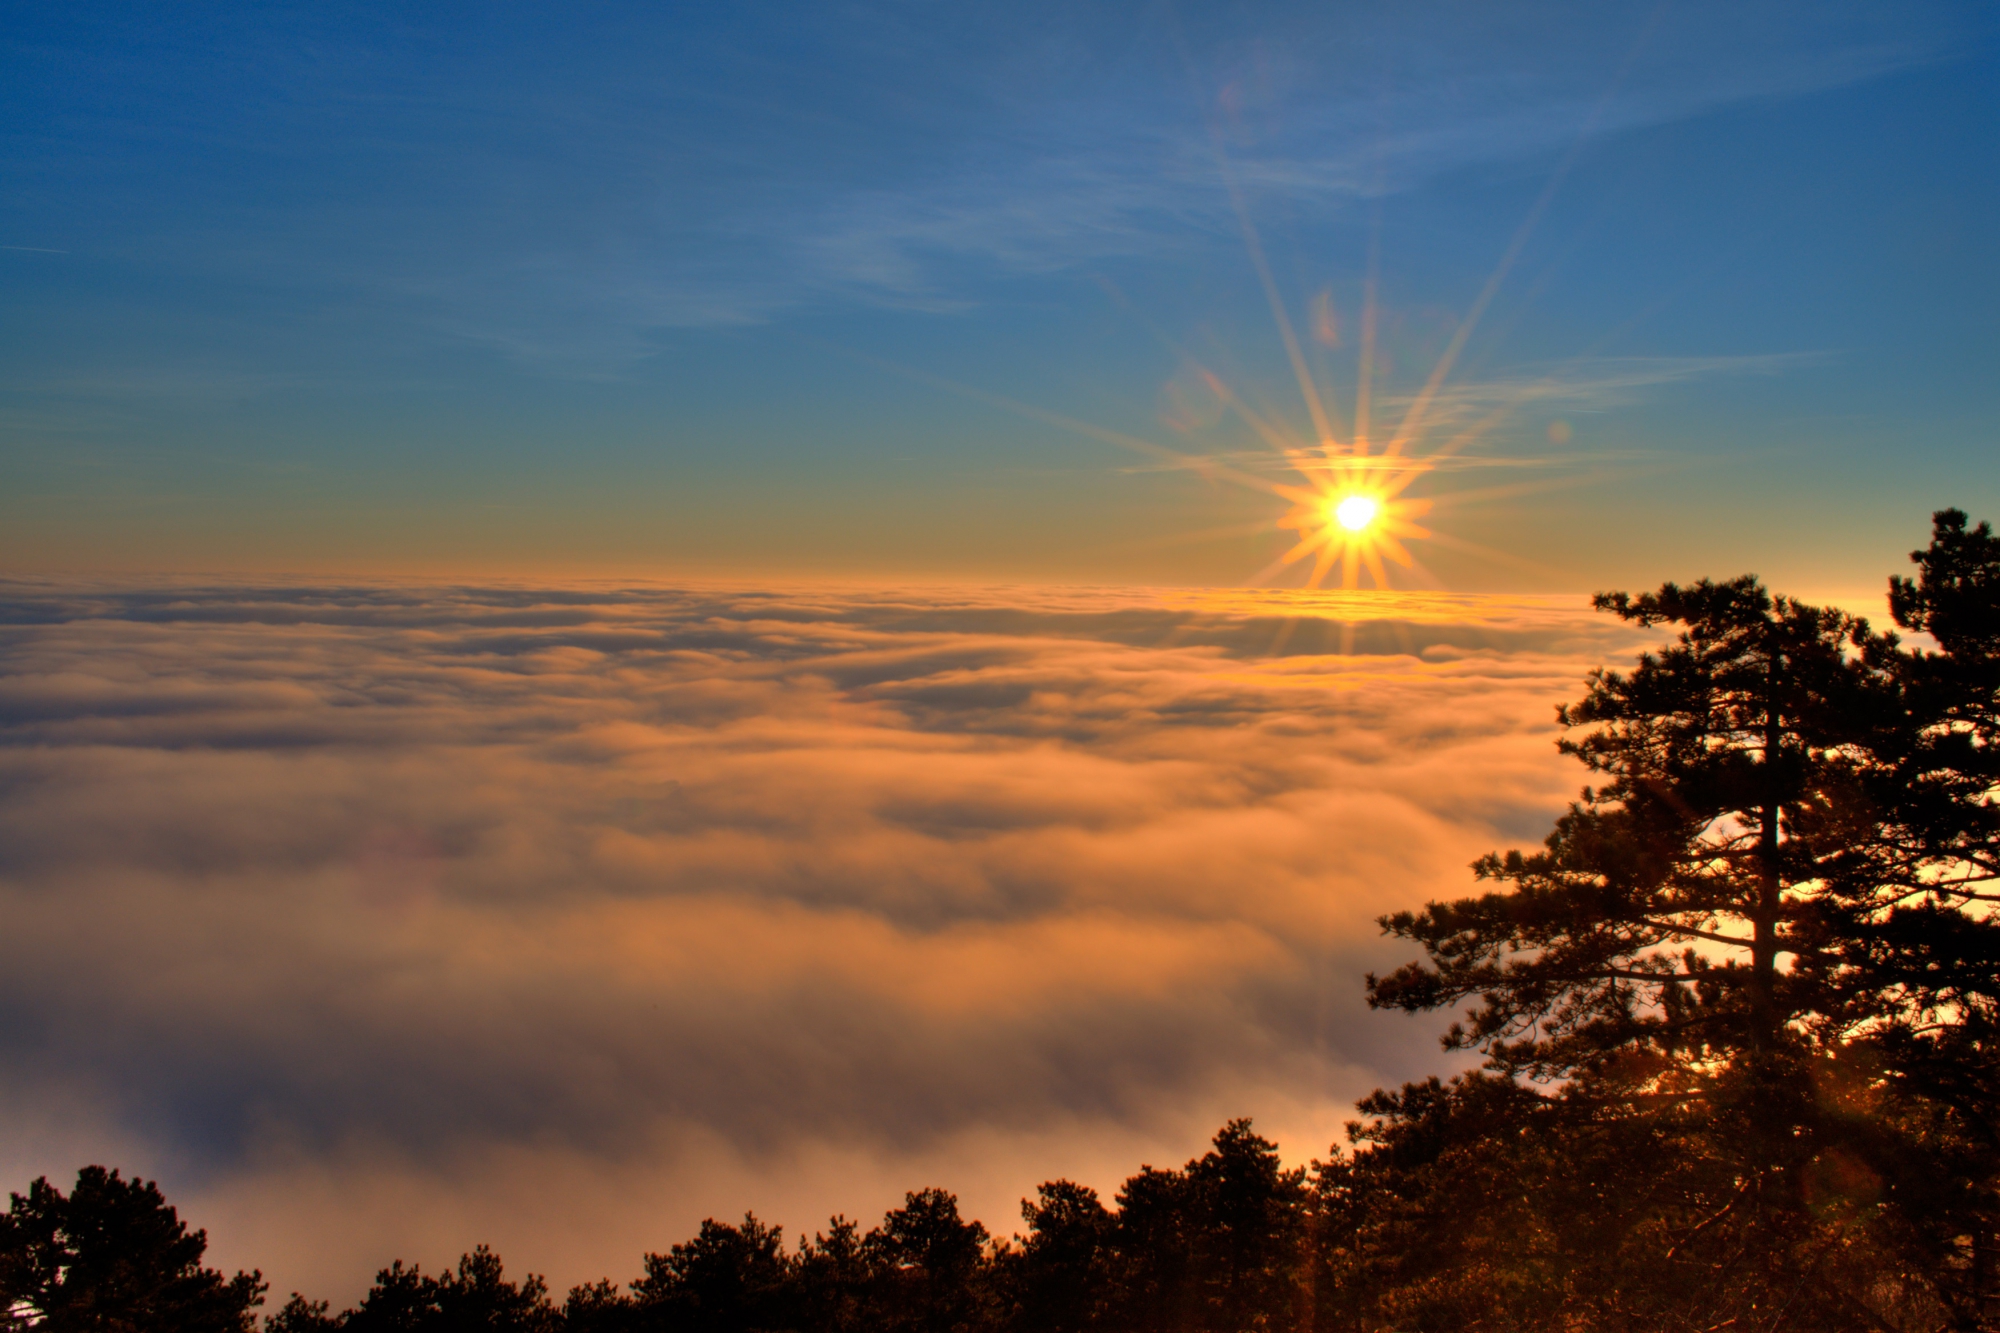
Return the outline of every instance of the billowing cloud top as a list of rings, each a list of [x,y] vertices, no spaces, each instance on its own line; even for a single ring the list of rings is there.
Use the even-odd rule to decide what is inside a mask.
[[[0,584],[0,905],[11,962],[0,978],[11,1183],[101,1158],[163,1177],[214,1235],[220,1257],[338,1297],[395,1253],[433,1264],[484,1238],[560,1282],[593,1277],[747,1205],[797,1230],[929,1182],[956,1188],[1004,1234],[1015,1197],[1055,1173],[1110,1176],[1193,1151],[1224,1114],[1254,1113],[1301,1159],[1330,1142],[1353,1096],[1439,1066],[1427,1028],[1364,1011],[1359,974],[1396,958],[1371,923],[1381,911],[1470,888],[1465,862],[1488,847],[1538,838],[1579,777],[1553,753],[1551,704],[1575,695],[1584,669],[1628,654],[1630,636],[1571,602],[1451,597],[902,589],[193,587],[108,590]]]

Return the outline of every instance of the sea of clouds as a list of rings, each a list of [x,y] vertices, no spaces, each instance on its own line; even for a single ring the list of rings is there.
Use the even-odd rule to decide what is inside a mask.
[[[351,1299],[391,1256],[436,1266],[482,1240],[557,1283],[636,1275],[639,1256],[750,1206],[796,1235],[840,1209],[868,1224],[907,1189],[942,1184],[1002,1235],[1035,1182],[1063,1174],[1109,1189],[1138,1166],[1194,1156],[1224,1117],[1251,1114],[1295,1162],[1325,1153],[1360,1094],[1444,1068],[1434,1021],[1368,1012],[1361,977],[1410,955],[1373,924],[1379,913],[1476,889],[1466,864],[1485,849],[1536,842],[1584,774],[1554,752],[1553,704],[1577,696],[1588,668],[1629,658],[1637,639],[1575,599],[1020,589],[209,585],[93,587],[15,580],[0,585],[0,1160],[11,1188],[97,1160],[159,1178],[229,1266],[259,1266],[285,1290]]]

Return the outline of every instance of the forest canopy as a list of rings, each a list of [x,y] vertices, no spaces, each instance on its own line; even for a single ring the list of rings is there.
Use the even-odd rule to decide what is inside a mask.
[[[1625,671],[1600,669],[1557,718],[1589,781],[1538,850],[1489,853],[1472,867],[1490,891],[1381,920],[1422,956],[1364,984],[1375,1007],[1457,1013],[1442,1042],[1481,1061],[1471,1072],[1375,1092],[1327,1158],[1294,1169],[1243,1119],[1223,1126],[1206,1153],[1175,1169],[1140,1168],[1109,1200],[1070,1180],[1040,1185],[1012,1238],[994,1237],[943,1189],[918,1189],[868,1231],[842,1217],[795,1241],[749,1213],[639,1259],[637,1276],[574,1287],[562,1300],[482,1247],[436,1275],[394,1261],[348,1311],[297,1295],[263,1318],[269,1333],[321,1330],[1030,1333],[1235,1333],[1240,1330],[1988,1330],[2000,1327],[2000,920],[2000,539],[1956,510],[1939,511],[1913,576],[1889,581],[1890,632],[1843,611],[1772,594],[1752,577],[1597,596],[1600,611],[1671,636]],[[89,1166],[68,1194],[40,1179],[0,1219],[0,1329],[222,1331],[254,1329],[265,1290],[260,1276],[204,1269],[205,1235],[188,1229],[152,1184]]]

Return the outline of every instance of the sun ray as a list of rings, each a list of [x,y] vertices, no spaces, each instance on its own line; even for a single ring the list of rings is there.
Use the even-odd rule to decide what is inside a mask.
[[[1174,42],[1202,110],[1217,166],[1244,237],[1246,250],[1268,304],[1316,434],[1315,444],[1329,453],[1336,447],[1330,414],[1308,366],[1282,296],[1272,274],[1258,232],[1251,217],[1218,123],[1208,109],[1208,99],[1200,95],[1201,82],[1176,16],[1169,5],[1168,13]]]
[[[1338,551],[1330,544],[1322,544],[1306,586],[1311,589],[1318,589],[1338,557]]]
[[[1192,455],[1128,433],[1106,428],[1007,396],[969,385],[856,349],[842,348],[847,354],[874,366],[995,407],[1191,470],[1260,491],[1282,494],[1280,484],[1216,461],[1212,456]]]
[[[1268,657],[1276,657],[1281,654],[1298,625],[1299,618],[1295,616],[1285,616],[1280,619],[1279,626],[1270,645],[1264,654]]]
[[[1259,437],[1273,449],[1288,456],[1303,455],[1303,451],[1238,395],[1219,375],[1197,366],[1209,388],[1232,410],[1238,413]]]
[[[1218,143],[1217,152],[1228,180],[1228,188],[1232,203],[1243,228],[1246,246],[1274,318],[1321,448],[1330,452],[1336,447],[1332,424],[1321,394],[1306,363],[1301,346],[1263,252],[1260,240],[1252,223],[1224,151]]]
[[[1260,536],[1276,530],[1275,520],[1268,517],[1249,521],[1105,543],[1099,550],[1135,552],[1201,544],[1232,538]]]
[[[1440,500],[1442,506],[1456,509],[1526,496],[1546,494],[1594,484],[1605,479],[1602,473],[1589,472],[1549,478],[1455,491]],[[1641,476],[1645,470],[1637,470]]]
[[[1297,543],[1279,558],[1281,566],[1288,566],[1295,563],[1313,550],[1318,543],[1315,538],[1305,538]]]
[[[1374,364],[1378,310],[1377,302],[1380,252],[1381,214],[1378,202],[1371,230],[1367,275],[1365,279],[1352,451],[1356,457],[1365,457],[1369,450]]]
[[[1621,65],[1582,124],[1511,239],[1509,245],[1457,329],[1388,446],[1388,453],[1398,453],[1415,435],[1433,397],[1454,366],[1465,345],[1567,177],[1666,8],[1663,0],[1642,28]]]
[[[1277,558],[1246,580],[1246,586],[1255,587],[1260,586],[1295,562],[1288,553]]]
[[[1561,577],[1565,572],[1553,566],[1479,543],[1440,532],[1432,535],[1431,540],[1441,545],[1494,562],[1509,565],[1545,577]]]

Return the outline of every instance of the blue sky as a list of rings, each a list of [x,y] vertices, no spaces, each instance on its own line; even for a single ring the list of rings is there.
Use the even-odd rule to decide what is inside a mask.
[[[1250,458],[1255,439],[1201,394],[1200,366],[1302,432],[1309,425],[1245,238],[1246,217],[1336,412],[1353,410],[1364,283],[1378,257],[1377,415],[1394,416],[1446,350],[1514,241],[1521,244],[1446,381],[1438,430],[1507,400],[1518,408],[1418,487],[1440,502],[1415,584],[1566,589],[1753,568],[1807,590],[1874,587],[1945,503],[1993,513],[1999,113],[1990,5],[1643,5],[587,6],[565,7],[17,7],[5,38],[0,184],[0,558],[8,567],[899,576],[1240,583],[1284,547],[1271,500],[1050,422],[1049,413],[1202,457]],[[1335,338],[1310,337],[1323,294]]]

